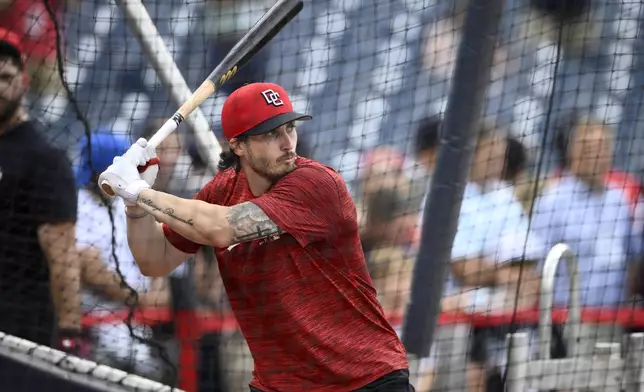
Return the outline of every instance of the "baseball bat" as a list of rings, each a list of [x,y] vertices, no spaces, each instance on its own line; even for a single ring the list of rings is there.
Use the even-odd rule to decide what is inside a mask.
[[[247,64],[250,59],[281,31],[283,27],[291,21],[303,8],[303,0],[278,0],[240,40],[229,52],[219,65],[213,70],[207,78],[183,105],[161,127],[148,141],[148,145],[155,148],[183,122],[189,115],[218,89],[235,75],[240,68]],[[104,192],[111,196],[116,195],[107,182],[103,181],[100,186]]]

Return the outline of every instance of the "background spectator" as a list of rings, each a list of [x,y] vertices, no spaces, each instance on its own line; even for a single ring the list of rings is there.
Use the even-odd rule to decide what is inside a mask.
[[[413,237],[415,246],[419,246],[423,222],[424,210],[431,183],[431,178],[433,174],[440,140],[440,132],[442,125],[442,118],[439,116],[433,116],[423,120],[416,133],[414,142],[415,148],[415,158],[420,166],[422,173],[421,177],[425,177],[426,187],[426,191],[422,198],[419,208],[417,226]]]
[[[398,185],[403,185],[407,179],[402,173],[402,167],[404,159],[400,152],[394,148],[387,146],[382,146],[365,153],[360,168],[358,191],[356,206],[358,213],[358,221],[361,229],[364,229],[369,207],[368,200],[370,196],[382,189],[397,189],[397,192],[405,192],[404,186],[398,189]]]
[[[60,95],[64,95],[57,62],[58,45],[55,25],[47,9],[48,6],[57,18],[61,16],[61,12],[65,6],[71,6],[76,4],[76,0],[0,0],[0,26],[16,34],[21,40],[25,58],[25,70],[31,81],[31,91],[35,98],[45,98]],[[65,49],[64,42],[62,49]]]
[[[543,187],[543,181],[538,181],[533,178],[533,174],[527,169],[529,164],[527,151],[523,144],[515,137],[509,136],[506,141],[507,145],[505,166],[503,171],[502,180],[509,184],[513,187],[517,199],[523,207],[526,214],[530,214],[535,199],[539,194]]]
[[[370,207],[365,230],[361,239],[367,260],[367,264],[380,301],[386,314],[402,315],[407,303],[411,281],[414,259],[399,236],[406,230],[400,224],[406,222],[398,219],[405,209],[404,205],[407,201],[401,199],[395,189],[384,189],[375,192],[368,201]]]
[[[448,7],[445,13],[427,26],[424,36],[423,57],[423,65],[428,72],[438,79],[451,79],[455,65],[457,50],[461,37],[461,30],[465,20],[469,0],[450,0],[440,5],[443,7]],[[506,50],[502,47],[498,47],[494,54],[494,63],[492,73],[492,80],[503,78],[507,61],[507,55]]]
[[[79,188],[78,195],[78,212],[76,241],[81,253],[84,281],[92,288],[101,290],[98,294],[86,290],[83,299],[83,305],[86,312],[106,312],[125,309],[126,304],[165,307],[170,304],[170,294],[168,288],[142,275],[132,256],[127,242],[125,206],[121,198],[109,199],[98,189],[98,175],[110,165],[114,156],[122,155],[130,145],[129,138],[110,134],[108,130],[100,130],[91,134],[91,150],[84,140],[81,147],[81,160],[76,177]],[[93,359],[101,363],[158,380],[162,380],[163,364],[154,348],[135,338],[125,324],[107,325],[93,328],[92,333],[96,342]],[[151,331],[148,327],[133,326],[134,336],[151,338]]]
[[[498,129],[489,124],[484,124],[480,129],[474,157],[460,212],[457,231],[452,250],[451,278],[446,286],[446,296],[442,302],[442,309],[480,312],[509,310],[517,306],[523,308],[536,304],[538,283],[534,266],[547,252],[543,242],[534,234],[530,232],[528,220],[512,186],[501,180],[506,160],[507,146],[507,137]],[[506,331],[492,328],[483,328],[475,332],[475,344],[470,357],[472,364],[469,370],[470,390],[480,390],[488,382],[498,384],[505,364]],[[485,365],[489,366],[494,381],[490,381],[484,371]]]
[[[82,345],[80,290],[81,272],[75,241],[77,205],[76,189],[70,163],[64,153],[48,144],[40,134],[40,124],[30,119],[22,104],[29,87],[23,75],[25,69],[22,60],[21,38],[0,28],[0,201],[0,264],[0,330],[43,345],[53,345],[56,329],[58,336],[56,347],[78,350]]]
[[[570,127],[560,127],[556,140],[556,145],[564,170],[556,181],[551,182],[536,201],[533,222],[534,229],[551,247],[560,242],[569,244],[578,258],[578,273],[580,284],[580,295],[582,306],[602,306],[615,307],[623,304],[627,297],[627,271],[634,259],[631,249],[641,250],[642,232],[640,223],[632,225],[630,203],[623,187],[607,182],[606,177],[611,168],[614,149],[613,131],[603,124],[586,117],[578,117]],[[587,334],[582,337],[583,343],[579,353],[590,353],[596,342],[612,342],[621,340],[621,330],[615,326],[609,325],[586,330]],[[555,286],[555,300],[558,305],[567,303],[569,289],[566,267],[561,264]]]
[[[578,55],[583,53],[587,55],[592,52],[597,52],[601,34],[601,25],[595,21],[597,9],[591,9],[591,0],[569,0],[565,1],[547,0],[530,0],[530,7],[525,7],[528,12],[526,27],[528,37],[557,42],[559,26],[563,26],[562,41],[565,51]]]

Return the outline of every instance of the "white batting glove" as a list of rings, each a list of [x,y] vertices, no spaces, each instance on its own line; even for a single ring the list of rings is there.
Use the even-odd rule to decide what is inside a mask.
[[[98,181],[100,186],[103,182],[107,182],[117,196],[122,197],[126,205],[131,206],[136,206],[137,198],[142,191],[151,188],[150,184],[146,181],[142,179],[136,165],[130,160],[121,156],[114,158],[113,164],[108,167],[99,177]]]
[[[148,145],[147,140],[143,138],[140,138],[133,144],[130,147],[123,155],[123,157],[128,159],[136,166],[145,166],[152,158],[156,157],[155,149]]]
[[[156,154],[155,148],[149,146],[147,140],[143,138],[139,138],[123,155],[123,157],[131,161],[137,167],[142,179],[146,181],[151,186],[153,186],[157,177],[159,169],[158,164],[160,162]]]

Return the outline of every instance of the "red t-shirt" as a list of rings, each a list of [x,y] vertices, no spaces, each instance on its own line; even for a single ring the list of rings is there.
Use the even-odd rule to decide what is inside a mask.
[[[333,170],[312,160],[297,158],[298,168],[281,179],[265,195],[254,198],[243,173],[235,173],[232,169],[220,172],[195,197],[210,203],[229,206],[251,201],[258,206],[282,229],[288,233],[273,241],[260,240],[239,244],[230,250],[217,248],[216,255],[227,294],[238,323],[248,343],[255,362],[254,377],[250,385],[264,391],[349,391],[362,387],[391,372],[408,367],[405,350],[396,333],[387,321],[379,303],[368,272],[358,233],[356,208],[341,177]],[[176,248],[188,253],[195,253],[201,247],[180,236],[165,226],[166,237]]]

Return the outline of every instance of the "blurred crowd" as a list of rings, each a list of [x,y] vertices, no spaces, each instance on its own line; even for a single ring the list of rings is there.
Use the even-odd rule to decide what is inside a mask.
[[[502,34],[495,53],[486,111],[476,129],[477,135],[441,302],[442,312],[506,312],[518,308],[531,308],[537,305],[541,268],[548,252],[556,243],[567,243],[578,257],[582,306],[612,308],[635,304],[643,292],[641,264],[644,253],[644,211],[642,188],[636,172],[642,157],[635,152],[624,159],[624,135],[630,132],[617,124],[610,106],[605,96],[577,100],[576,107],[551,116],[515,111],[527,100],[516,99],[514,116],[504,120],[493,102],[508,96],[503,89],[522,90],[511,82],[523,67],[524,55],[516,55],[518,46],[540,48],[535,63],[553,63],[559,48],[566,63],[578,64],[577,74],[605,71],[606,54],[601,49],[604,7],[594,8],[587,1],[532,1],[519,8],[509,10],[524,39],[518,43]],[[364,103],[362,123],[341,123],[342,87],[326,100],[338,99],[335,118],[320,109],[319,128],[302,128],[298,155],[335,163],[346,179],[355,199],[367,265],[382,307],[394,326],[400,329],[410,298],[411,283],[422,235],[423,220],[438,225],[423,213],[445,132],[441,110],[424,107],[420,114],[404,112],[428,103],[431,96],[446,99],[467,1],[458,0],[430,18],[423,17],[417,59],[420,103],[397,96],[408,108],[399,110],[395,103],[382,105],[382,112],[371,112],[379,97]],[[212,249],[205,248],[167,278],[145,278],[134,262],[127,243],[123,201],[108,201],[95,184],[98,175],[138,137],[149,138],[165,120],[150,109],[139,122],[97,121],[111,125],[91,128],[86,136],[64,136],[65,144],[47,131],[61,126],[48,114],[39,119],[46,125],[44,134],[56,144],[63,144],[73,162],[76,198],[75,240],[82,294],[80,313],[103,313],[125,308],[172,308],[187,301],[201,310],[227,313],[228,307]],[[54,100],[72,114],[69,91],[83,92],[61,77],[66,41],[58,39],[56,20],[84,5],[82,0],[0,0],[0,26],[21,36],[30,90],[24,98],[37,118]],[[180,351],[173,322],[149,327],[106,324],[81,331],[79,354],[108,365],[168,383],[176,382]],[[200,338],[200,391],[245,390],[252,371],[252,359],[240,332],[213,332]],[[255,1],[207,0],[203,5],[207,28],[200,34],[209,37],[207,57],[199,66],[200,78],[216,65],[271,2]],[[171,134],[157,149],[161,162],[155,189],[185,197],[195,194],[214,174],[198,153],[194,138],[185,132]],[[470,355],[468,381],[470,391],[500,390],[505,362],[505,328],[478,328]],[[277,82],[298,87],[306,105],[326,107],[324,84],[311,71],[306,77],[280,68]],[[265,50],[221,92],[225,96],[244,83],[273,77],[274,64]],[[434,381],[438,352],[422,359],[415,384],[418,391],[429,391]],[[585,337],[591,348],[595,342],[620,342],[624,330],[608,325]],[[565,306],[568,299],[568,275],[562,266],[555,285],[555,304]],[[532,75],[532,88],[553,82],[551,68]],[[328,17],[323,49],[333,45],[331,34],[338,22]],[[348,128],[345,145],[339,145],[329,128]],[[555,92],[551,86],[533,93],[544,100]],[[143,86],[125,75],[119,85]],[[212,126],[224,150],[227,146],[219,134],[217,119]],[[376,125],[376,137],[372,136],[373,117],[387,118]],[[444,81],[440,92],[422,89]],[[328,5],[352,13],[351,5]],[[289,56],[284,45],[274,52]],[[395,89],[396,79],[384,81]],[[616,99],[626,100],[625,94],[615,93]],[[399,68],[400,78],[411,71]],[[398,114],[386,117],[387,107]],[[541,118],[543,125],[535,125],[534,116]],[[534,334],[533,326],[520,326]],[[351,170],[343,159],[353,160]],[[410,113],[404,124],[397,120]],[[592,66],[584,62],[599,58]],[[405,29],[414,29],[407,19]]]
[[[568,244],[578,258],[581,306],[611,309],[636,305],[641,294],[644,229],[641,185],[635,177],[613,167],[614,130],[600,120],[580,113],[564,119],[554,127],[554,147],[559,161],[554,170],[545,172],[531,170],[530,156],[522,144],[492,123],[483,121],[480,126],[464,194],[441,304],[442,312],[510,313],[516,309],[532,309],[537,308],[541,270],[547,254],[558,243]],[[414,185],[399,172],[400,155],[390,148],[381,147],[379,160],[371,163],[365,173],[360,206],[366,219],[363,231],[365,251],[372,276],[382,304],[388,314],[404,314],[409,298],[411,281],[423,216],[413,192]],[[470,358],[469,379],[471,390],[499,390],[506,362],[506,328],[475,328]],[[442,119],[433,116],[418,129],[416,157],[430,183],[440,145]],[[581,355],[591,355],[596,343],[619,343],[625,330],[613,325],[594,328],[583,340],[585,349]],[[567,269],[561,264],[555,282],[555,306],[567,306],[569,290]],[[438,355],[435,351],[422,361],[418,387],[424,391],[431,383]],[[535,334],[533,326],[525,326],[525,330]]]

